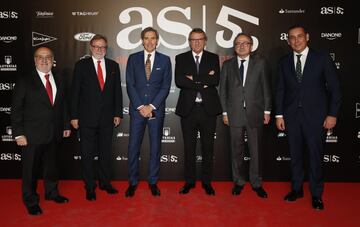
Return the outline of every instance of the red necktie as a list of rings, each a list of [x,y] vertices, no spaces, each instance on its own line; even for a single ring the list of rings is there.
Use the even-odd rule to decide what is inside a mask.
[[[52,88],[51,84],[49,80],[49,74],[46,74],[45,77],[46,81],[46,85],[45,87],[49,97],[50,102],[53,106],[53,97]]]
[[[101,90],[103,90],[104,86],[104,81],[102,69],[100,62],[101,63],[100,59],[98,62],[97,60],[98,65],[97,70],[97,75],[99,82]]]

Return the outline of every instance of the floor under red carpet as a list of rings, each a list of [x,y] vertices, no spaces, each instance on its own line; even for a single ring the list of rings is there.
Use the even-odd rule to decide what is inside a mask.
[[[130,199],[123,196],[128,183],[124,181],[116,181],[112,183],[120,192],[116,195],[108,195],[103,191],[97,190],[97,200],[93,202],[86,201],[82,182],[66,180],[60,182],[60,190],[62,194],[70,199],[70,203],[60,205],[50,201],[44,201],[42,181],[39,181],[40,205],[43,210],[42,216],[29,216],[21,200],[21,180],[0,180],[0,226],[100,226],[104,227],[111,226],[204,226],[289,226],[293,227],[302,226],[341,226],[345,227],[352,226],[359,226],[360,183],[326,183],[324,197],[325,210],[317,211],[311,208],[309,192],[306,187],[304,198],[292,203],[283,201],[283,197],[288,191],[290,183],[278,182],[265,182],[264,186],[270,197],[266,199],[258,198],[247,183],[240,196],[235,197],[231,195],[232,182],[214,182],[213,185],[216,191],[216,197],[205,195],[200,183],[187,195],[180,195],[178,191],[183,182],[159,182],[158,186],[161,190],[161,197],[152,197],[146,182],[141,181],[134,197]]]

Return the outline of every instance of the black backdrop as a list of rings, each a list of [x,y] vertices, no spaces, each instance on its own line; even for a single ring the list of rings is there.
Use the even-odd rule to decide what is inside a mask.
[[[343,103],[336,127],[327,138],[324,158],[325,178],[329,181],[359,181],[360,151],[360,115],[359,78],[357,66],[360,62],[358,56],[360,44],[360,21],[354,0],[341,1],[331,0],[312,1],[272,0],[177,1],[173,0],[152,2],[143,0],[125,1],[105,0],[101,1],[89,0],[73,0],[51,1],[39,0],[27,1],[14,0],[2,2],[0,9],[0,116],[1,120],[0,131],[1,136],[0,149],[0,178],[19,178],[21,173],[21,153],[13,140],[10,123],[11,99],[17,76],[29,70],[33,65],[33,49],[44,43],[54,50],[56,65],[55,70],[63,75],[70,85],[74,63],[89,54],[88,41],[96,32],[108,36],[109,46],[107,57],[114,59],[120,64],[124,99],[124,118],[120,127],[115,130],[113,152],[114,179],[127,179],[127,150],[129,130],[128,100],[125,84],[125,68],[128,55],[141,50],[140,35],[141,28],[152,26],[159,30],[161,38],[157,50],[170,56],[174,67],[174,55],[189,50],[186,38],[192,27],[202,27],[208,34],[207,50],[219,53],[222,62],[234,53],[231,47],[235,35],[242,31],[252,34],[255,41],[256,53],[265,56],[270,62],[272,69],[271,79],[275,84],[277,63],[280,57],[289,51],[286,39],[287,28],[295,23],[306,25],[310,34],[310,46],[329,52],[338,69],[343,97]],[[183,144],[179,117],[174,114],[178,93],[173,80],[171,91],[168,97],[163,134],[160,180],[181,180],[183,173]],[[277,131],[272,117],[272,123],[265,128],[265,145],[263,151],[264,179],[270,181],[288,180],[290,176],[290,161],[285,134]],[[214,173],[214,180],[230,180],[231,174],[229,155],[229,133],[219,117],[216,131]],[[74,130],[72,137],[63,143],[59,157],[62,179],[79,179],[81,158],[76,134]],[[141,158],[141,178],[146,179],[149,141],[145,135]],[[201,169],[201,154],[196,158]],[[246,154],[245,161],[250,158]]]

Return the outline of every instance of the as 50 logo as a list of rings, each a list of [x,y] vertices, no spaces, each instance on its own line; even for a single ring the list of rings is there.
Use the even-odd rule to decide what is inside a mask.
[[[336,14],[339,15],[343,15],[344,13],[344,8],[338,7],[321,7],[320,13],[324,15],[332,15]]]
[[[163,30],[173,34],[185,37],[184,43],[178,44],[173,44],[165,40],[160,34],[159,41],[159,45],[161,44],[170,49],[183,49],[188,47],[187,36],[192,29],[189,25],[179,22],[169,20],[165,17],[167,13],[175,11],[183,15],[187,20],[191,20],[191,7],[183,8],[174,6],[170,6],[161,10],[157,16],[156,20],[159,27]],[[218,45],[224,48],[232,48],[234,39],[238,33],[242,32],[242,28],[236,24],[228,20],[229,17],[234,17],[258,26],[259,24],[259,18],[250,15],[226,6],[222,6],[215,23],[231,31],[231,37],[228,39],[224,38],[225,30],[216,31],[216,41]],[[119,16],[119,21],[123,24],[128,24],[131,20],[130,13],[137,12],[141,15],[141,24],[132,25],[120,31],[117,36],[117,43],[119,47],[128,50],[135,49],[141,45],[141,38],[136,42],[130,42],[129,37],[130,33],[137,29],[142,29],[153,25],[153,15],[148,9],[141,7],[131,7],[122,11]],[[205,31],[206,29],[206,6],[203,4],[202,11],[203,17],[202,26]],[[253,52],[258,48],[258,39],[252,35],[253,41]]]
[[[21,161],[21,155],[16,153],[1,153],[0,156],[0,160],[5,161],[15,160],[16,161]]]
[[[18,17],[18,13],[14,11],[0,11],[0,19],[17,19]]]

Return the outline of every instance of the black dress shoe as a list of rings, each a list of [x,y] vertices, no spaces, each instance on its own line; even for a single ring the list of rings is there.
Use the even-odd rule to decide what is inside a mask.
[[[160,190],[157,186],[156,184],[149,184],[149,187],[153,196],[160,196]]]
[[[129,185],[129,186],[126,191],[125,194],[126,197],[133,197],[135,193],[137,186],[138,185]]]
[[[215,191],[211,185],[210,183],[204,183],[203,182],[202,187],[205,191],[207,195],[211,195],[215,196]]]
[[[185,183],[185,185],[180,189],[179,193],[181,194],[185,194],[189,193],[190,190],[194,188],[195,188],[195,183]]]
[[[59,195],[55,196],[57,197],[49,198],[45,198],[45,200],[52,201],[56,202],[54,203],[60,203],[58,204],[65,203],[69,202],[69,199],[63,196]]]
[[[292,202],[298,199],[299,198],[303,198],[303,190],[300,190],[298,191],[293,190],[289,192],[284,198],[285,201]]]
[[[317,210],[323,210],[324,208],[324,204],[321,198],[317,197],[312,197],[312,207]]]
[[[233,188],[232,189],[232,194],[236,196],[236,195],[240,195],[242,190],[243,190],[243,187],[245,186],[234,184]]]
[[[42,213],[42,211],[39,205],[36,205],[28,207],[27,208],[29,215],[41,215]]]
[[[106,191],[108,194],[117,194],[118,192],[117,188],[116,190],[112,185],[105,185],[107,186],[101,186],[99,187],[101,191],[102,190]]]
[[[89,201],[95,201],[96,199],[96,194],[94,190],[88,190],[90,191],[86,191],[86,199]]]
[[[253,188],[253,191],[255,191],[258,197],[263,198],[267,198],[268,196],[266,192],[263,187],[259,186],[261,187]]]

